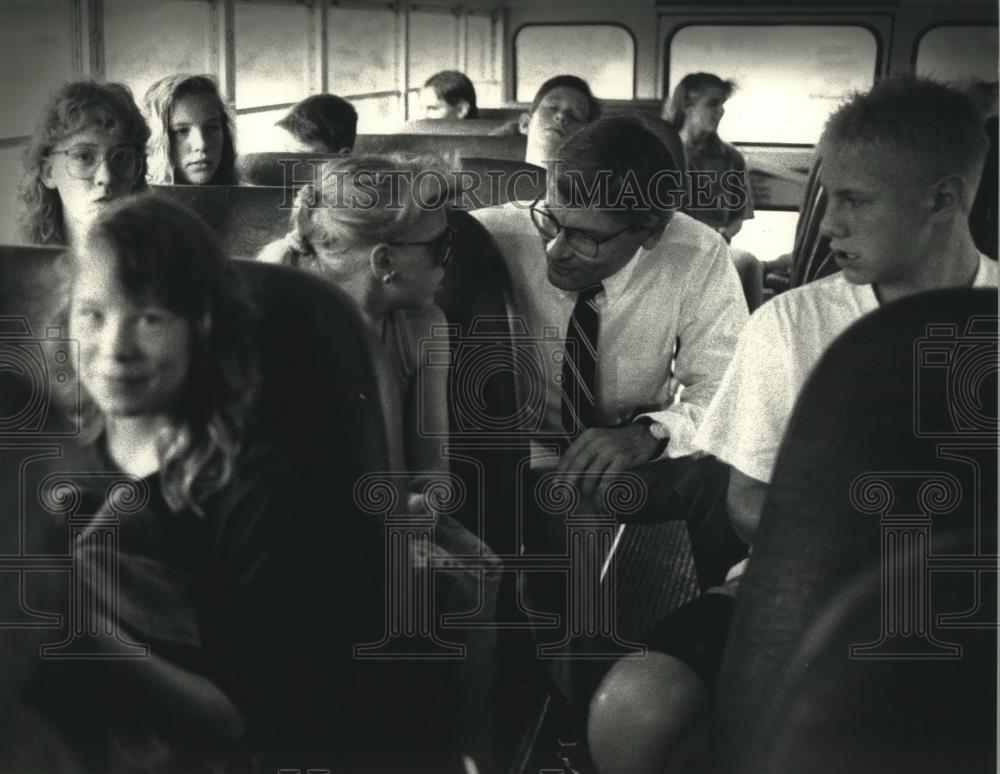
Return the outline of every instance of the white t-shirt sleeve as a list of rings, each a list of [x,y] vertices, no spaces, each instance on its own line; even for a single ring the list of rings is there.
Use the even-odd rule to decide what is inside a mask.
[[[778,323],[775,303],[771,302],[757,310],[743,330],[731,362],[693,440],[696,447],[717,457],[746,475],[766,483],[770,482],[778,449],[796,398],[790,343]]]

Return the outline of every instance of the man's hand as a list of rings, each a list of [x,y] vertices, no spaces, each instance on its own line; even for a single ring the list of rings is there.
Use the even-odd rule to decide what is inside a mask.
[[[617,428],[590,428],[584,431],[562,456],[557,470],[566,474],[567,481],[572,483],[580,479],[579,488],[583,495],[590,496],[596,491],[602,493],[618,473],[638,466],[650,460],[661,441],[652,435],[646,424],[636,423]]]

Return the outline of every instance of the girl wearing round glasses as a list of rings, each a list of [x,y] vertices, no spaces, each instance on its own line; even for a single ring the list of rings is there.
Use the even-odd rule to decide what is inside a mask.
[[[81,81],[67,84],[53,93],[25,153],[21,195],[25,210],[21,220],[22,235],[27,242],[36,244],[75,245],[90,223],[111,201],[145,187],[145,148],[149,130],[128,88],[120,84]]]
[[[149,142],[149,182],[155,184],[223,185],[237,183],[235,137],[235,120],[231,109],[220,93],[216,82],[211,76],[180,74],[165,77],[153,84],[145,94],[142,106],[152,132]]]

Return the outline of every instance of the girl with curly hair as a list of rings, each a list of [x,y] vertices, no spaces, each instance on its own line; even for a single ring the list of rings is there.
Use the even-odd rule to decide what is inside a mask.
[[[149,130],[128,88],[121,84],[79,81],[66,84],[53,93],[23,157],[24,173],[21,186],[21,197],[24,207],[21,223],[22,236],[29,244],[75,244],[92,220],[112,201],[145,186],[145,148]]]

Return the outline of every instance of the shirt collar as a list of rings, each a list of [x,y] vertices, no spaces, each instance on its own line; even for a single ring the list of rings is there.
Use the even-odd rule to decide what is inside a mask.
[[[603,296],[608,304],[614,304],[618,298],[624,294],[635,269],[637,262],[642,259],[643,255],[646,251],[640,246],[632,258],[615,273],[601,280],[604,290]],[[575,290],[571,291],[564,290],[551,286],[562,297],[575,302],[579,291]],[[597,297],[599,303],[601,295]]]

